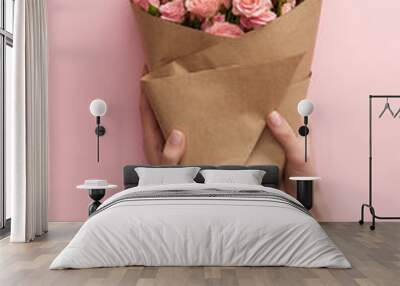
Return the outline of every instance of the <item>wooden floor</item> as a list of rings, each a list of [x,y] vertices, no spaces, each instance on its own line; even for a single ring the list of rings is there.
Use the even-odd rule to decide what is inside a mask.
[[[134,267],[79,270],[48,270],[48,266],[54,258],[74,235],[81,225],[80,223],[51,223],[49,233],[44,237],[32,243],[26,244],[10,244],[7,238],[0,241],[0,286],[35,285],[66,285],[70,286],[79,285],[132,285],[143,286],[164,285],[168,286],[191,285],[224,285],[231,286],[240,285],[244,286],[251,285],[259,286],[264,285],[363,285],[382,285],[386,286],[395,285],[400,285],[400,223],[379,223],[375,232],[371,232],[367,225],[361,226],[355,223],[335,223],[323,224],[324,228],[344,253],[353,265],[353,269],[347,270],[323,269],[307,269],[275,267]]]

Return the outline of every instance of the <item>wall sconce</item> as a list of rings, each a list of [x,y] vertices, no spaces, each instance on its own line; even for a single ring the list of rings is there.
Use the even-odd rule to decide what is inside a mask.
[[[89,108],[92,115],[96,117],[96,126],[95,133],[97,136],[97,162],[99,162],[99,137],[105,135],[106,129],[102,126],[100,124],[100,117],[104,116],[107,110],[107,107],[106,102],[100,99],[95,99],[90,103],[90,107]]]
[[[298,133],[305,138],[305,162],[307,162],[307,135],[308,135],[310,131],[308,127],[308,116],[313,112],[314,108],[312,102],[306,99],[302,100],[298,103],[298,113],[302,116],[304,117],[304,125],[299,128]]]

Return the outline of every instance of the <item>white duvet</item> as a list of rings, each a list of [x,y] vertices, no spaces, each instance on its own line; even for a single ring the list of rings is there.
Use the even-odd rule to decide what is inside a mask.
[[[51,264],[49,269],[105,267],[136,265],[157,266],[279,266],[349,268],[350,264],[320,226],[311,216],[288,204],[254,198],[216,198],[210,197],[158,198],[124,201],[113,204],[116,200],[133,192],[176,190],[203,190],[211,187],[221,191],[259,190],[283,196],[295,202],[298,202],[279,190],[259,186],[224,184],[181,184],[137,187],[126,190],[107,199],[100,207],[104,209],[88,219],[68,245]]]

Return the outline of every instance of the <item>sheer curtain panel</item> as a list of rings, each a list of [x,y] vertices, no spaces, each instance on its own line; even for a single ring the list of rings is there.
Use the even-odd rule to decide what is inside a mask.
[[[10,242],[27,242],[32,240],[46,232],[48,227],[47,214],[48,165],[47,90],[47,13],[45,0],[15,0],[15,31],[13,85],[13,91],[10,97],[6,99],[8,108],[6,114],[6,150],[7,155],[6,160],[7,171],[6,175],[7,187],[11,188],[12,205],[11,218],[11,233]]]

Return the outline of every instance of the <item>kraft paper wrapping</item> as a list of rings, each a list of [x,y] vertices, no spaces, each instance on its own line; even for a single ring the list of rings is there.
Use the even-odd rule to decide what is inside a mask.
[[[243,165],[258,164],[275,164],[282,168],[284,161],[284,152],[266,128],[266,117],[273,110],[278,110],[289,122],[292,127],[297,129],[299,120],[297,112],[297,103],[306,96],[311,74],[310,70],[321,9],[321,0],[306,0],[289,13],[280,17],[266,26],[248,33],[237,39],[218,37],[196,30],[168,22],[148,14],[136,6],[132,5],[141,34],[149,73],[143,76],[141,83],[142,90],[147,97],[165,137],[175,128],[184,132],[187,138],[187,150],[181,162],[183,164],[239,164]]]

